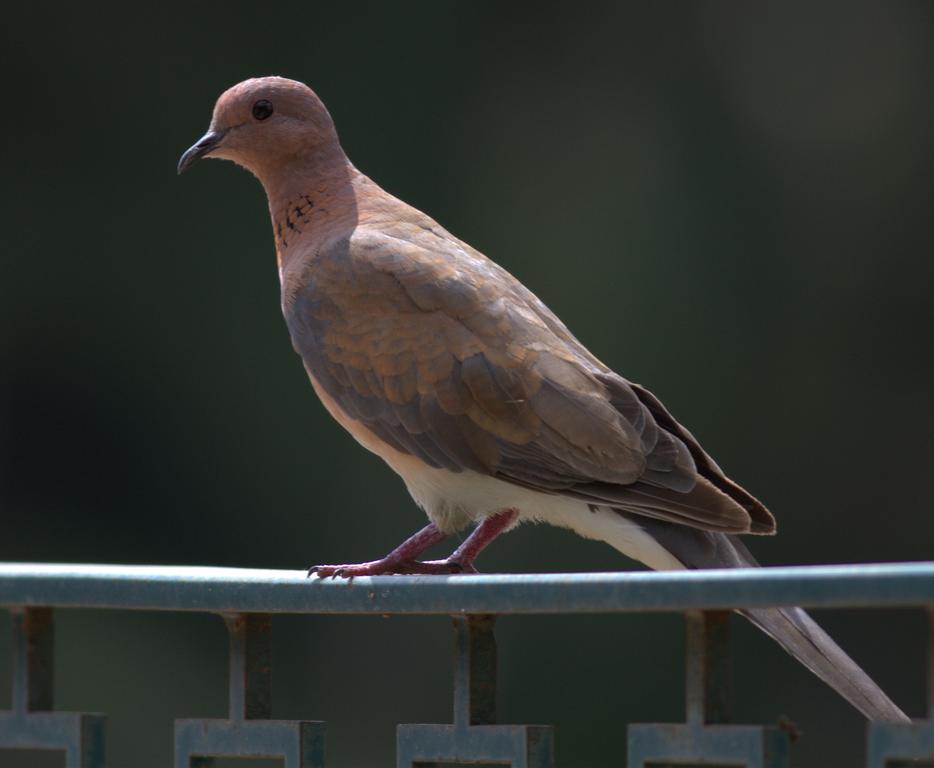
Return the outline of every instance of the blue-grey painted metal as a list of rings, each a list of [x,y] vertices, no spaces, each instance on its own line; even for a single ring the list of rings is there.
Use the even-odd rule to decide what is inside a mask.
[[[789,764],[789,743],[787,735],[776,728],[744,725],[648,724],[629,726],[627,768],[657,768],[669,765],[702,765],[753,768],[786,768]]]
[[[870,723],[869,728],[867,758],[867,768],[902,768],[909,765],[934,766],[934,720],[914,722],[910,724]]]
[[[224,616],[229,636],[229,720],[197,719],[175,720],[175,768],[207,768],[216,757],[259,758],[277,758],[282,760],[285,768],[324,768],[325,723],[312,721],[270,721],[271,711],[271,623],[269,614],[236,614]]]
[[[361,577],[351,581],[306,579],[304,572],[185,567],[0,564],[0,606],[20,605],[246,613],[378,614],[547,614],[709,610],[786,605],[821,607],[872,606],[920,606],[934,603],[934,562],[847,566],[819,566],[677,572]]]
[[[934,765],[934,603],[928,607],[927,713],[927,719],[915,721],[910,724],[878,723],[870,723],[868,736],[867,763],[868,768],[891,768],[895,766],[909,765],[922,761],[927,765]]]
[[[65,752],[65,768],[105,768],[104,738],[105,717],[101,715],[64,712],[34,712],[23,715],[5,712],[0,714],[0,754],[6,749],[31,750],[52,750]]]
[[[104,736],[105,717],[97,714],[53,712],[54,650],[53,646],[54,628],[52,610],[43,607],[17,608],[12,610],[12,641],[13,651],[11,711],[0,712],[0,750],[53,750],[65,753],[65,768],[105,768]]]
[[[454,616],[454,700],[452,725],[399,725],[397,732],[397,768],[421,768],[462,763],[507,766],[514,768],[552,768],[554,759],[553,730],[550,726],[496,725],[496,646],[494,632],[495,617],[488,615]]]
[[[729,626],[730,612],[716,611],[712,612],[688,612],[686,616],[687,637],[685,659],[686,683],[685,724],[632,724],[628,726],[627,768],[644,768],[683,764],[698,765],[739,766],[746,768],[786,768],[789,764],[790,743],[787,734],[774,727],[751,725],[727,725],[730,709]]]
[[[453,725],[399,725],[397,732],[397,768],[424,768],[455,764],[506,765],[516,768],[551,768],[554,763],[554,745],[553,728],[544,726],[512,725],[485,725],[461,727]]]
[[[0,714],[0,747],[65,750],[68,768],[101,768],[104,764],[103,716],[52,712],[52,607],[73,607],[214,612],[225,616],[231,636],[230,718],[226,720],[181,720],[176,722],[176,767],[209,766],[216,756],[279,757],[288,768],[322,768],[324,761],[324,723],[270,720],[269,623],[271,614],[435,614],[455,617],[455,705],[452,725],[399,725],[397,764],[406,768],[465,763],[510,765],[516,768],[551,768],[555,754],[551,727],[495,724],[495,643],[492,633],[494,615],[669,611],[690,613],[686,724],[641,724],[630,727],[630,767],[695,764],[778,768],[788,763],[788,737],[777,728],[726,725],[723,662],[726,652],[726,611],[738,608],[789,605],[820,607],[934,606],[934,563],[800,567],[685,572],[359,578],[352,581],[306,580],[303,572],[205,568],[0,564],[0,605],[14,612],[13,711]],[[934,760],[934,649],[932,645],[929,720],[908,725],[872,724],[869,733],[869,766],[876,768],[914,760]]]
[[[256,758],[277,758],[283,761],[284,768],[324,768],[325,725],[321,722],[262,720],[243,721],[200,719],[196,720],[175,720],[175,768],[188,768],[192,766],[209,766],[212,758],[221,757]]]
[[[454,639],[453,662],[453,723],[461,727],[473,725],[487,725],[496,723],[497,652],[494,630],[496,616],[485,615],[481,616],[461,616],[453,618]]]
[[[729,645],[731,612],[721,611],[696,612],[686,612],[685,677],[685,718],[688,723],[700,725],[727,723],[730,718],[730,698],[732,686]]]

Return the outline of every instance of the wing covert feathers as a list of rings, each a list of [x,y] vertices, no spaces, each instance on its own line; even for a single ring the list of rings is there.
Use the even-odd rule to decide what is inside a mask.
[[[593,357],[539,300],[504,270],[432,223],[406,234],[358,227],[351,236],[321,248],[295,279],[283,275],[283,307],[294,345],[315,378],[346,414],[393,448],[416,457],[429,466],[456,472],[472,470],[546,493],[563,494],[645,515],[714,531],[771,533],[775,523],[760,502],[727,479],[697,443],[649,392],[621,378]]]

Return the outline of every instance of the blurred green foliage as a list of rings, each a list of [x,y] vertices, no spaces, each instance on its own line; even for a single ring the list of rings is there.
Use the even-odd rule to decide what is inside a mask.
[[[248,75],[280,74],[307,81],[329,105],[349,155],[365,173],[504,265],[540,295],[600,358],[657,393],[731,474],[769,504],[780,522],[780,538],[751,543],[767,564],[930,559],[934,532],[928,491],[933,442],[934,236],[934,6],[924,3],[725,4],[424,2],[330,4],[284,0],[276,4],[5,4],[0,12],[6,78],[2,191],[4,238],[0,272],[0,560],[184,563],[290,568],[378,556],[424,522],[396,477],[347,437],[316,402],[280,318],[271,233],[260,186],[232,164],[204,163],[177,180],[176,159],[205,129],[217,94]],[[505,619],[501,622],[502,714],[507,721],[556,723],[559,765],[586,768],[619,763],[624,722],[681,718],[680,621],[676,616]],[[281,618],[276,625],[276,715],[329,720],[333,766],[387,765],[397,723],[449,720],[449,627],[441,619]],[[172,717],[221,716],[224,707],[225,639],[216,618],[69,612],[60,615],[58,703],[64,708],[109,712],[111,765],[154,768],[170,761]],[[863,743],[861,718],[752,629],[737,628],[737,708],[750,723],[789,715],[806,733],[796,752],[799,767],[856,764]],[[912,715],[922,714],[922,620],[913,612],[824,614],[826,625]],[[481,558],[490,571],[599,570],[631,566],[608,547],[542,527],[517,530]],[[0,614],[0,653],[8,650],[6,617]],[[8,671],[0,665],[0,706],[4,701]]]

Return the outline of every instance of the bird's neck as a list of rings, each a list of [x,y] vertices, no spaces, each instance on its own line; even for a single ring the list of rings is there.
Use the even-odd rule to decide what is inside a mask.
[[[301,163],[294,163],[266,177],[259,176],[267,195],[275,240],[280,274],[290,260],[310,251],[342,230],[352,230],[358,219],[355,187],[363,176],[352,166],[338,146],[335,152],[317,156]]]

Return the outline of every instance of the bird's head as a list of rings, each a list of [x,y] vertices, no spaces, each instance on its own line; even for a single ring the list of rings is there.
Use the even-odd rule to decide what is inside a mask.
[[[225,91],[217,101],[208,131],[180,157],[177,173],[182,173],[200,158],[207,157],[231,160],[248,169],[261,180],[302,160],[309,160],[332,153],[339,146],[333,122],[325,106],[312,90],[300,82],[280,77],[272,76],[245,80]]]

